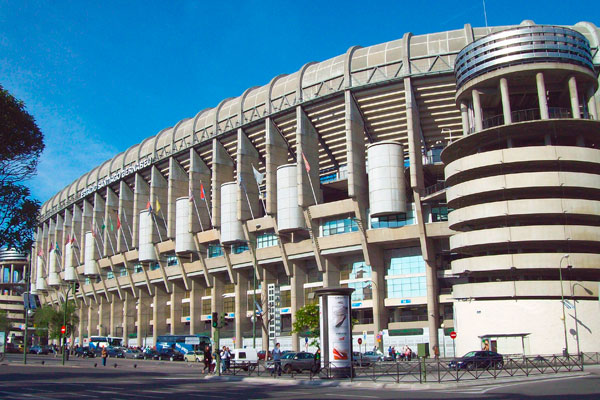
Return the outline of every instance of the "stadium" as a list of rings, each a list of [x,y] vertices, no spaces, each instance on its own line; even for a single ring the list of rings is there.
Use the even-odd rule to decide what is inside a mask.
[[[227,326],[220,330],[221,345],[271,347],[276,339],[284,349],[303,349],[307,332],[291,332],[297,309],[318,301],[313,292],[322,287],[352,287],[353,336],[364,338],[367,348],[427,344],[445,357],[487,346],[500,352],[534,354],[600,351],[593,334],[600,329],[600,134],[598,85],[600,29],[585,21],[571,26],[553,26],[524,21],[519,25],[474,28],[467,23],[462,29],[422,35],[405,34],[402,38],[373,46],[349,48],[345,53],[321,62],[308,62],[293,74],[276,76],[266,85],[252,88],[183,120],[104,162],[59,192],[42,206],[33,252],[33,285],[45,304],[59,304],[74,282],[79,323],[70,340],[83,344],[93,335],[122,337],[129,345],[153,345],[159,335],[210,335],[212,312],[224,317]]]

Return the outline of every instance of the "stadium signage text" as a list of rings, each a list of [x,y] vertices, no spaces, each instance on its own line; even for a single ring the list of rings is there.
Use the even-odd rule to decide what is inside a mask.
[[[121,169],[89,186],[89,187],[81,191],[80,198],[83,198],[99,189],[100,189],[125,177],[134,173],[152,164],[152,156],[150,155],[144,159],[128,166],[127,168]]]

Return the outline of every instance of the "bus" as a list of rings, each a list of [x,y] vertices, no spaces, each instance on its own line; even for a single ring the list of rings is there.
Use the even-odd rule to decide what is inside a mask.
[[[96,349],[100,349],[108,346],[117,347],[122,346],[123,339],[119,337],[105,336],[91,336],[89,342],[89,346],[91,350]]]
[[[156,349],[159,353],[169,348],[176,350],[183,354],[187,354],[189,352],[197,350],[204,350],[205,346],[211,346],[210,336],[194,335],[162,335],[157,337]]]

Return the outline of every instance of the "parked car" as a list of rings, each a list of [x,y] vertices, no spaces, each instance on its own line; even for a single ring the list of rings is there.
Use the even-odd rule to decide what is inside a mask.
[[[354,366],[367,366],[371,365],[371,362],[369,358],[363,357],[362,353],[358,352],[353,352],[353,356],[352,357]]]
[[[135,349],[127,349],[123,351],[124,358],[131,359],[142,359],[144,358],[144,354],[139,350]]]
[[[309,352],[301,352],[295,353],[291,352],[293,353],[288,353],[282,357],[281,364],[282,369],[284,373],[290,373],[294,371],[301,372],[304,370],[308,370],[309,371],[314,370],[315,366],[314,354]]]
[[[31,346],[29,349],[29,353],[32,354],[36,354],[41,355],[39,354],[45,355],[49,354],[49,350],[47,346],[34,345],[36,346]]]
[[[13,343],[6,343],[5,348],[5,353],[21,353],[22,351],[22,349],[17,345]]]
[[[469,370],[493,368],[499,369],[503,368],[503,357],[501,354],[491,351],[486,351],[483,350],[479,351],[470,351],[463,356],[455,359],[449,362],[448,367],[452,369],[464,369]]]
[[[190,351],[184,355],[184,360],[188,362],[202,362],[204,357],[204,353],[201,351]]]
[[[236,367],[241,368],[246,371],[249,370],[253,370],[257,367],[258,363],[258,355],[256,349],[252,348],[245,348],[241,349],[237,348],[231,351],[231,365]]]
[[[107,347],[103,347],[107,350],[108,356],[110,358],[124,358],[124,353],[122,349],[120,347],[106,346]],[[96,349],[95,350],[95,356],[97,357],[101,357],[102,352],[103,348],[98,348]]]
[[[362,354],[363,359],[367,359],[370,363],[374,363],[378,362],[386,360],[385,359],[384,355],[378,352],[374,351],[367,351]]]
[[[181,352],[168,348],[162,350],[158,352],[154,359],[162,360],[177,361],[182,361],[184,360],[184,356]]]
[[[89,349],[89,347],[77,347],[74,351],[75,356],[78,357],[87,358],[91,358],[95,357],[95,353],[94,351]]]
[[[262,350],[257,353],[257,355],[259,360],[272,360],[272,355],[270,351],[269,350],[268,355],[267,357],[267,352],[266,350]]]
[[[158,359],[158,354],[156,350],[151,348],[146,348],[143,352],[143,359]]]

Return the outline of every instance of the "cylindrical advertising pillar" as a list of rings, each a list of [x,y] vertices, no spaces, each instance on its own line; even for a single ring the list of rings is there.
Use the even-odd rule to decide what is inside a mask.
[[[321,369],[331,371],[331,377],[350,377],[352,372],[352,341],[351,318],[351,303],[350,298],[354,288],[325,288],[314,291],[319,296],[320,314]]]

